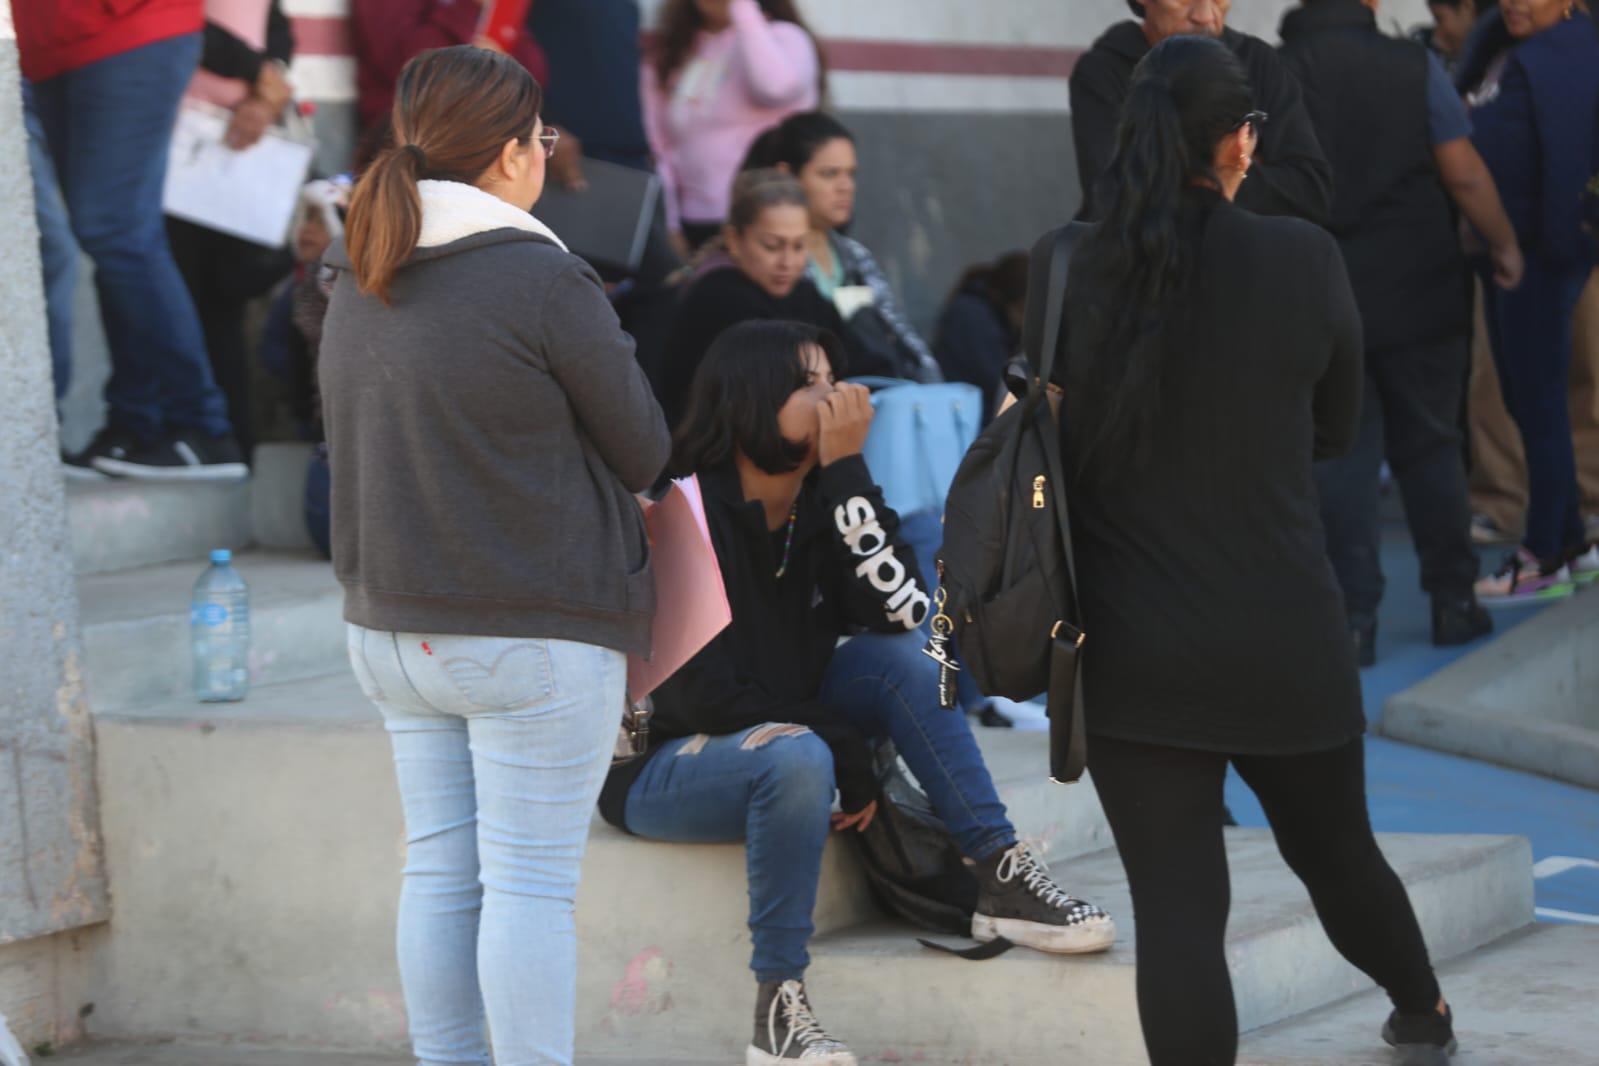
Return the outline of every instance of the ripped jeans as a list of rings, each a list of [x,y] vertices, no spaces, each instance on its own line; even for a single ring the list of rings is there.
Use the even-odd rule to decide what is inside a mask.
[[[759,981],[801,979],[809,963],[807,945],[814,932],[813,913],[835,786],[832,752],[818,736],[802,728],[765,725],[724,736],[679,738],[664,744],[652,757],[629,790],[625,817],[628,830],[640,836],[663,841],[706,843],[746,841],[753,951],[751,967]],[[962,712],[938,707],[936,666],[921,653],[922,635],[889,636],[869,634],[852,638],[833,654],[819,697],[873,739],[890,739],[967,856],[982,859],[1014,844],[1017,838]]]
[[[408,846],[398,914],[397,953],[415,1055],[420,1066],[488,1065],[487,1017],[497,1066],[570,1066],[573,1060],[577,944],[573,910],[580,865],[599,791],[612,753],[624,697],[626,658],[607,648],[557,640],[379,632],[348,625],[349,659],[364,692],[381,710],[392,742]]]

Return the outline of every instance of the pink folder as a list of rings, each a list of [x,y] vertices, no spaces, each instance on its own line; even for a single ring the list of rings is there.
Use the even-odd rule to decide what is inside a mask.
[[[698,481],[692,477],[674,482],[665,497],[648,511],[646,522],[652,549],[657,604],[652,634],[653,650],[650,660],[630,656],[628,681],[629,697],[635,704],[641,701],[693,657],[731,623],[731,610],[709,531]]]

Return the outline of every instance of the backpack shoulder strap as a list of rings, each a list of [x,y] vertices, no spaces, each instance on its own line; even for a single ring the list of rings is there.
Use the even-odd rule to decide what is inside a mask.
[[[1036,373],[1027,401],[1039,407],[1030,413],[1048,439],[1043,449],[1056,490],[1049,499],[1061,541],[1067,579],[1066,608],[1071,617],[1066,620],[1080,627],[1081,617],[1077,593],[1077,577],[1061,444],[1065,405],[1063,401],[1058,419],[1052,418],[1045,397],[1056,363],[1064,315],[1064,302],[1071,256],[1088,225],[1075,222],[1044,236],[1035,247],[1030,261],[1025,350]],[[1061,782],[1075,781],[1083,771],[1086,749],[1086,726],[1084,718],[1081,669],[1073,666],[1070,685],[1051,685],[1048,695],[1048,715],[1052,723],[1051,730],[1066,728],[1070,737],[1068,763],[1056,771]],[[1052,643],[1052,656],[1069,654]]]
[[[1035,384],[1047,384],[1054,370],[1059,344],[1070,258],[1089,225],[1075,221],[1044,235],[1031,250],[1022,346],[1035,377]]]

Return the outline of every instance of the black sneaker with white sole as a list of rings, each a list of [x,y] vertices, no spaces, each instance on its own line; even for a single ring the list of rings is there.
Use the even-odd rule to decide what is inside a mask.
[[[979,884],[979,896],[970,931],[973,939],[986,943],[1001,937],[1016,944],[1053,954],[1084,954],[1105,951],[1115,943],[1116,931],[1112,918],[1098,906],[1073,897],[1057,885],[1039,853],[1025,841],[974,865]]]
[[[134,479],[170,481],[236,481],[248,477],[248,469],[243,456],[232,436],[211,437],[195,431],[183,431],[169,435],[158,442],[121,457],[104,456],[94,459],[94,469],[109,475]]]
[[[120,460],[141,449],[143,444],[140,438],[126,430],[108,425],[100,429],[88,445],[79,452],[61,455],[63,475],[69,480],[84,481],[104,481],[108,476],[94,467],[95,461],[102,458]]]
[[[1448,1066],[1459,1045],[1454,1034],[1452,1010],[1446,1005],[1443,1015],[1433,1011],[1417,1015],[1402,1014],[1395,1009],[1381,1030],[1384,1041],[1399,1051],[1398,1066]]]
[[[746,1052],[746,1066],[792,1066],[797,1063],[807,1066],[858,1066],[858,1060],[843,1043],[829,1036],[818,1022],[809,1003],[804,984],[799,979],[780,982],[763,982],[759,983],[752,1041]]]

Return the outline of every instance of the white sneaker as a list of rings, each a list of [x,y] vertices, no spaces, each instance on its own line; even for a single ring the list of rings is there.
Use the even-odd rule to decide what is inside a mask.
[[[1599,544],[1590,544],[1584,553],[1569,561],[1568,566],[1572,580],[1579,586],[1590,584],[1599,581]]]

